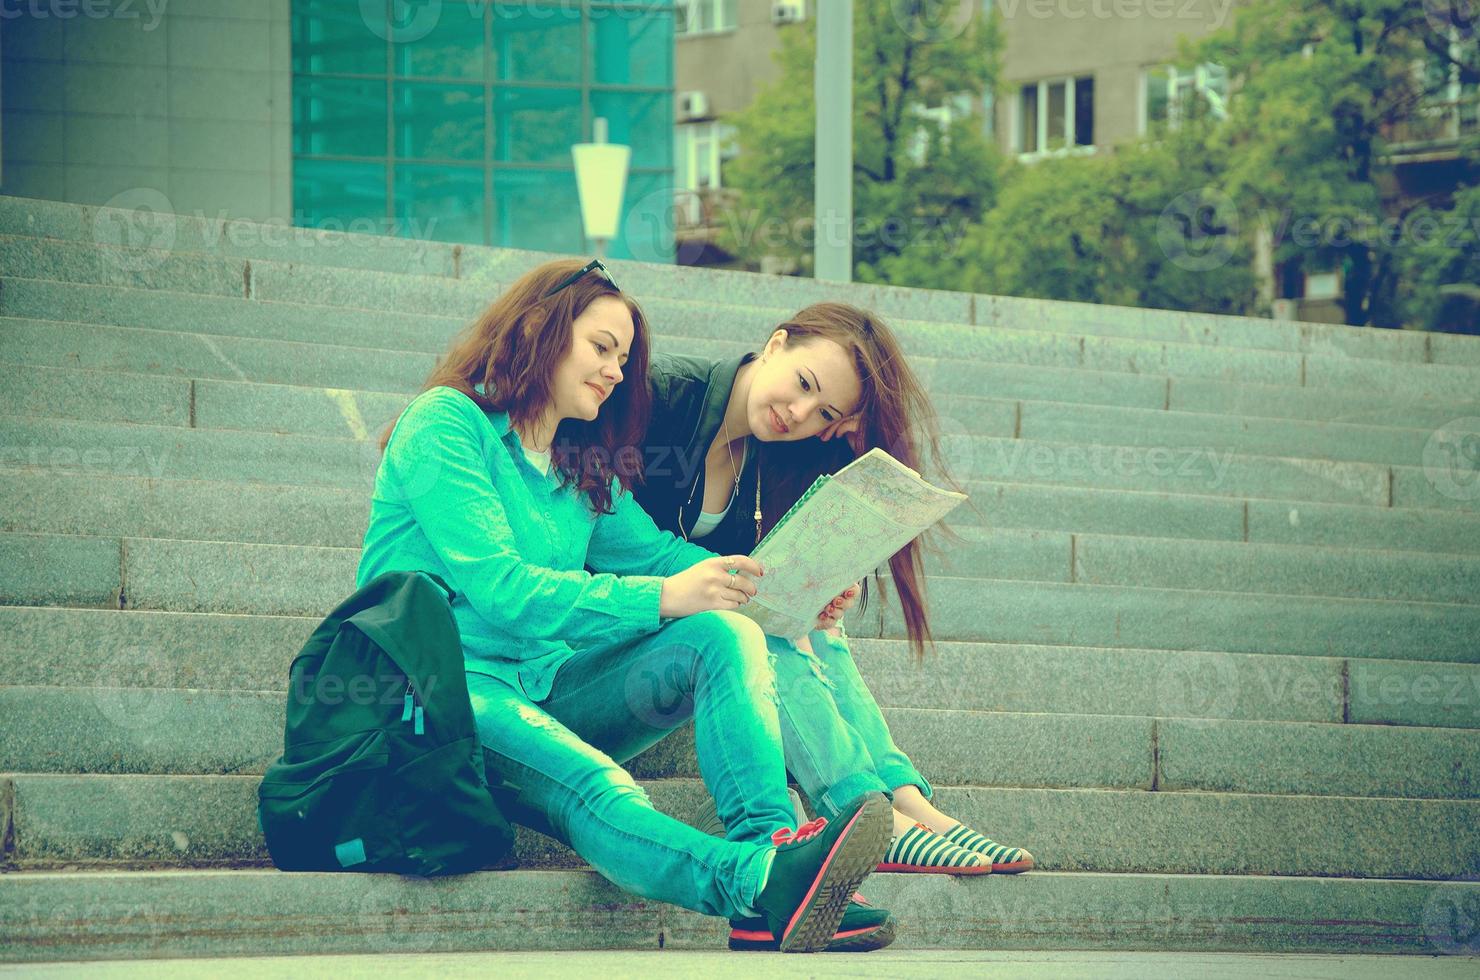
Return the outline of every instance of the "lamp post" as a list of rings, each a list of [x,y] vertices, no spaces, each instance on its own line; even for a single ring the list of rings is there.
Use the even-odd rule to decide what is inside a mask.
[[[817,7],[817,44],[815,68],[815,102],[816,108],[814,194],[814,277],[844,283],[852,281],[853,178],[852,88],[853,3],[849,0],[818,0]]]
[[[604,257],[606,241],[616,236],[631,153],[631,147],[607,143],[607,119],[599,117],[593,120],[593,143],[573,144],[572,148],[584,233],[587,238],[594,240],[596,257]]]

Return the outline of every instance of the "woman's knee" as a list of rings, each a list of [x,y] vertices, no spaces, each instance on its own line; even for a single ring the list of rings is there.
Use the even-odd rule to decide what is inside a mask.
[[[686,627],[685,639],[695,650],[698,661],[710,672],[724,672],[742,677],[773,690],[775,673],[774,651],[769,649],[766,635],[759,625],[752,620],[734,611],[717,610],[695,614],[681,621]]]

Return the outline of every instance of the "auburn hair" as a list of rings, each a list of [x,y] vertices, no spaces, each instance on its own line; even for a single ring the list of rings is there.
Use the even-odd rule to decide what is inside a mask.
[[[761,443],[759,459],[765,476],[762,482],[762,531],[767,533],[821,475],[834,473],[874,447],[880,448],[911,469],[924,473],[922,449],[927,449],[934,467],[930,477],[956,490],[961,488],[944,470],[937,419],[924,388],[910,367],[893,332],[877,314],[844,303],[826,302],[808,306],[774,329],[786,330],[786,347],[825,339],[837,343],[848,354],[861,384],[861,397],[855,413],[861,419],[858,433],[824,442],[817,439]],[[922,659],[927,644],[934,646],[923,584],[923,547],[931,545],[928,534],[912,541],[889,559],[891,577],[900,602],[911,647],[916,657]],[[859,609],[867,608],[868,580],[864,581]],[[882,587],[883,579],[876,571],[875,580]]]
[[[594,513],[612,513],[612,477],[627,491],[641,479],[641,454],[631,449],[642,444],[650,413],[648,325],[640,306],[595,269],[551,296],[544,295],[585,264],[579,258],[549,261],[524,274],[456,335],[422,386],[422,392],[441,385],[459,390],[486,411],[506,412],[517,427],[536,421],[553,401],[553,380],[556,369],[573,347],[573,323],[595,299],[610,296],[622,302],[631,314],[634,330],[622,382],[612,390],[594,421],[568,418],[559,422],[551,448],[552,465],[564,485],[586,494]],[[394,423],[382,432],[378,445],[385,451]],[[487,397],[475,389],[484,384]]]

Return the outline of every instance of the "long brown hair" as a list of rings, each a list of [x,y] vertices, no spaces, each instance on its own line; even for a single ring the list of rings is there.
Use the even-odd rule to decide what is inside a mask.
[[[544,294],[585,264],[576,258],[548,262],[521,276],[454,339],[424,383],[422,391],[438,386],[454,387],[487,411],[507,412],[512,423],[522,426],[536,420],[551,402],[553,373],[572,346],[574,320],[596,299],[607,295],[623,301],[632,316],[634,331],[622,383],[615,386],[594,421],[568,418],[560,421],[552,446],[552,463],[563,484],[586,494],[595,513],[612,512],[611,480],[615,475],[625,491],[641,478],[640,459],[627,449],[640,445],[650,414],[647,322],[638,303],[594,270],[548,298]],[[378,442],[383,453],[394,425],[387,425]],[[475,389],[483,383],[487,398]]]
[[[860,417],[860,429],[855,435],[823,442],[816,439],[761,444],[763,531],[769,531],[821,474],[836,472],[858,456],[849,440],[856,440],[863,452],[879,447],[910,468],[923,473],[921,448],[927,448],[934,468],[929,477],[959,491],[960,487],[944,470],[937,418],[922,384],[911,369],[898,342],[888,325],[873,312],[842,303],[827,302],[810,305],[776,327],[787,331],[787,346],[817,338],[834,341],[849,354],[863,391],[856,412]],[[918,537],[888,559],[892,580],[903,611],[907,632],[915,656],[922,659],[927,644],[934,645],[924,592],[922,547],[930,544]],[[867,607],[868,581],[864,581],[860,609]],[[875,573],[875,581],[882,587],[882,577]]]

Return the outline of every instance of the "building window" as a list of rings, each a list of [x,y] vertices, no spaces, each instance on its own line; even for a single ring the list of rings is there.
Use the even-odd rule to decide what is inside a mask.
[[[706,194],[723,187],[722,173],[724,164],[738,153],[734,126],[711,121],[676,126],[674,173],[675,177],[675,206],[682,225],[692,226],[700,224],[704,213]]]
[[[680,36],[687,36],[733,30],[736,26],[736,0],[678,0],[676,8],[675,33]]]
[[[734,127],[718,122],[702,122],[677,126],[676,130],[675,151],[675,186],[683,190],[698,191],[722,187],[722,164],[735,156],[737,150]]]
[[[1094,80],[1091,75],[1067,78],[1049,79],[1025,84],[1021,87],[1017,105],[1016,148],[1022,156],[1031,156],[1092,151],[1094,144]]]
[[[1183,120],[1205,112],[1218,119],[1227,118],[1228,76],[1226,69],[1219,65],[1204,64],[1193,68],[1180,68],[1171,64],[1145,69],[1142,76],[1144,94],[1139,129],[1142,135],[1152,131],[1177,128]]]
[[[957,120],[970,118],[975,110],[974,97],[969,93],[955,93],[946,97],[935,105],[919,105],[911,107],[911,115],[918,121],[907,139],[905,152],[917,166],[926,164],[931,139],[931,128],[937,129],[943,141],[948,141],[950,126]]]
[[[633,147],[623,228],[664,231],[656,190],[672,181],[673,98],[672,61],[674,7],[655,1],[635,12],[630,4],[589,0],[511,4],[440,4],[437,16],[425,18],[386,0],[383,22],[375,22],[377,3],[336,0],[292,0],[293,207],[295,223],[327,227],[370,218],[395,234],[439,240],[574,253],[585,251],[570,145],[590,137],[595,117],[607,118],[610,140]],[[672,238],[611,242],[612,257],[671,258]],[[630,208],[651,208],[654,220],[633,221]]]

